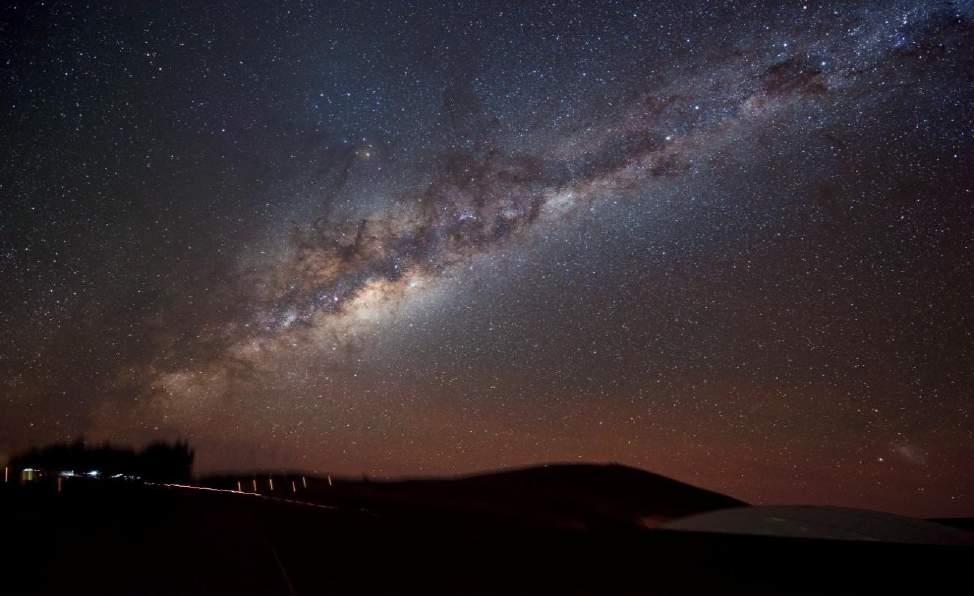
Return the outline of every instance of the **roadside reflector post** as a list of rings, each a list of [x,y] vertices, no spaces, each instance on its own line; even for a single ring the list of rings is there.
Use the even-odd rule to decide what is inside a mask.
[[[307,484],[306,477],[304,476],[301,477],[302,483],[302,487],[306,489],[307,488]]]
[[[329,474],[327,477],[329,487],[333,486],[332,479],[331,475]]]
[[[242,489],[242,485],[240,480],[237,480],[237,491],[239,492],[243,492]]]
[[[296,484],[294,480],[291,480],[291,482],[292,494],[296,493]]]
[[[252,482],[253,492],[256,493],[258,492],[257,481],[257,480],[255,477]]]
[[[4,482],[5,484],[9,482],[9,467],[5,465],[4,470]]]
[[[273,477],[269,476],[268,479],[269,490],[272,492],[274,491]]]

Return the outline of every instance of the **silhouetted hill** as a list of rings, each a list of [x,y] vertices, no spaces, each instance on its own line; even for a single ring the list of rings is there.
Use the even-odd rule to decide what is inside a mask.
[[[653,473],[621,465],[556,464],[473,475],[450,480],[418,480],[401,482],[397,488],[401,495],[427,501],[439,507],[448,507],[452,504],[481,513],[495,513],[533,523],[587,527],[621,525],[654,525],[658,521],[711,510],[746,505],[742,502],[721,494],[701,489]]]
[[[430,478],[387,481],[369,481],[335,478],[330,483],[320,478],[305,477],[305,482],[297,482],[296,496],[302,500],[352,507],[363,507],[386,514],[412,515],[416,514],[466,518],[482,523],[502,522],[535,527],[563,527],[590,528],[654,526],[663,521],[696,513],[747,505],[742,501],[638,469],[616,464],[551,464],[450,478]],[[301,476],[278,475],[274,491],[270,491],[265,475],[257,475],[259,492],[284,495],[291,491],[291,480]],[[247,491],[255,476],[211,478],[207,485],[232,489],[239,478]]]

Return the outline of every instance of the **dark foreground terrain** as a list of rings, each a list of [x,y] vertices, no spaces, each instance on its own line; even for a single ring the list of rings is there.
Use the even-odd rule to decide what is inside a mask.
[[[423,509],[371,510],[346,501],[333,507],[296,501],[301,495],[262,496],[123,482],[83,481],[68,484],[60,495],[47,484],[0,487],[2,594],[302,594],[367,593],[630,593],[663,594],[724,593],[758,594],[941,593],[966,590],[972,548],[892,544],[694,533],[620,526],[586,527],[534,526],[458,513],[440,516]]]

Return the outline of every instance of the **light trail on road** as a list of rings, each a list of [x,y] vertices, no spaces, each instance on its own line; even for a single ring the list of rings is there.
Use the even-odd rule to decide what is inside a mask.
[[[264,495],[259,493],[235,490],[174,483],[152,483],[146,482],[146,486],[158,486],[173,489],[180,489],[191,490],[249,496],[277,502],[318,508],[330,510],[339,510],[340,508],[336,506],[327,505],[293,499]]]

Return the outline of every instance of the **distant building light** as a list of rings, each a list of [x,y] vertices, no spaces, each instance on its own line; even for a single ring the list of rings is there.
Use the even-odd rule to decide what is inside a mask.
[[[87,472],[87,476],[92,477],[98,477],[100,474],[101,473],[97,470],[94,470]]]
[[[72,477],[76,476],[75,472],[72,470],[64,470],[66,471],[62,471],[58,474],[62,477]]]
[[[111,478],[115,479],[122,478],[123,476],[123,474],[119,473],[111,476]]]

